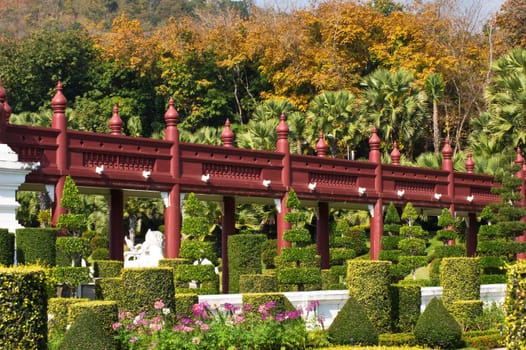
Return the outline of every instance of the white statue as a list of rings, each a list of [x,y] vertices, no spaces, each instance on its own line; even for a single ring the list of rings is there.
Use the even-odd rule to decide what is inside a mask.
[[[164,249],[164,237],[162,232],[148,230],[145,236],[145,240],[142,244],[132,245],[129,239],[126,240],[129,250],[124,253],[124,267],[154,267],[158,266],[158,261],[164,257],[163,253]]]

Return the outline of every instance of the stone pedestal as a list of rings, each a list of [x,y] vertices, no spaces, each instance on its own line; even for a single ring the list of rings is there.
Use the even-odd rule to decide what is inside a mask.
[[[16,200],[16,192],[21,184],[25,182],[25,176],[37,167],[39,167],[37,163],[18,162],[18,156],[7,144],[0,144],[0,228],[5,228],[14,233],[16,229],[22,227],[16,219],[16,210],[20,205]]]

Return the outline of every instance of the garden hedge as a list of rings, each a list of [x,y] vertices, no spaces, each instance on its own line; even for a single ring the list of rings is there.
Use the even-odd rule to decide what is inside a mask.
[[[463,331],[473,330],[477,325],[477,320],[483,313],[483,300],[455,300],[449,307],[448,309],[453,317],[454,317],[461,327]]]
[[[56,262],[56,229],[42,228],[22,228],[16,230],[16,239],[17,259],[20,264],[39,264],[45,266],[54,266]]]
[[[123,261],[115,260],[94,260],[93,263],[94,273],[94,277],[119,277],[122,271],[123,267]]]
[[[13,233],[9,233],[7,229],[0,229],[0,265],[9,266],[13,265],[14,261],[14,247],[15,237]]]
[[[57,237],[56,242],[56,266],[71,266],[74,262],[74,266],[81,266],[81,258],[86,259],[91,252],[91,247],[90,242],[86,239],[79,237],[66,237]]]
[[[275,275],[265,274],[244,274],[239,276],[239,293],[262,293],[273,292],[277,290],[277,283]]]
[[[76,303],[89,301],[89,299],[83,298],[50,298],[48,301],[48,338],[50,342],[54,341],[61,338],[65,334],[68,324],[68,314],[69,308],[72,304]]]
[[[112,327],[113,324],[118,321],[118,310],[117,303],[113,301],[88,301],[73,304],[70,306],[68,314],[68,323],[70,327],[67,331],[61,344],[59,349],[68,350],[72,349],[79,350],[89,350],[93,349],[108,350],[112,350],[117,348],[118,342],[114,339],[115,334]]]
[[[354,296],[351,294],[336,316],[328,329],[329,339],[332,344],[346,345],[344,344],[360,345],[364,346],[369,345],[378,345],[378,333],[373,324],[366,314],[366,310]]]
[[[415,327],[414,333],[417,344],[434,348],[455,349],[460,345],[462,331],[459,325],[444,306],[441,299],[433,298],[429,303],[424,311],[420,316]]]
[[[186,283],[177,280],[178,269],[180,265],[187,265],[192,263],[192,261],[188,259],[182,258],[166,258],[164,259],[160,259],[158,263],[159,268],[160,267],[169,267],[173,269],[174,279],[174,285],[176,289],[180,287],[182,287],[186,286]]]
[[[440,283],[443,289],[442,294],[442,300],[445,307],[449,309],[453,302],[457,300],[480,300],[480,263],[479,258],[459,257],[443,258],[440,265]]]
[[[505,299],[504,303],[505,317],[505,343],[507,349],[522,349],[526,348],[526,277],[526,260],[518,260],[515,264],[510,266],[507,271],[507,278]]]
[[[185,317],[190,318],[194,317],[193,312],[193,305],[198,304],[199,300],[198,294],[194,293],[177,293],[175,296],[175,311],[173,311],[178,319],[179,317],[183,318]]]
[[[393,322],[392,329],[398,332],[412,332],[420,315],[421,295],[421,290],[420,286],[412,285],[393,284],[389,287],[390,292],[392,311],[391,321]]]
[[[262,234],[237,234],[228,236],[228,252],[231,252],[228,256],[229,276],[229,293],[236,293],[240,292],[240,275],[247,274],[260,274],[262,271],[262,264],[261,260],[262,252],[262,243],[266,240],[266,236]]]
[[[115,277],[113,278],[103,278],[95,279],[95,289],[96,299],[101,300],[112,300],[117,302],[119,306],[124,306],[122,304],[123,282],[122,277]]]
[[[281,293],[247,293],[242,295],[242,304],[244,309],[248,309],[248,305],[250,305],[253,312],[257,312],[259,306],[262,306],[271,301],[275,302],[275,308],[270,312],[274,315],[277,313],[282,313],[286,311],[292,311],[296,309],[293,305],[285,295]]]
[[[81,285],[90,281],[89,271],[89,267],[67,267],[60,266],[52,268],[50,271],[51,277],[58,285],[66,285],[72,293],[72,296],[75,296],[77,287]]]
[[[9,344],[9,349],[18,350],[43,350],[47,349],[47,300],[45,278],[45,273],[43,269],[38,267],[29,266],[25,267],[0,267],[0,334],[1,344]]]
[[[173,277],[173,269],[165,267],[160,267],[156,268],[125,268],[122,272],[123,289],[122,298],[122,305],[129,311],[135,313],[146,310],[150,310],[153,308],[155,301],[162,300],[168,309],[174,310],[174,297],[175,295]]]
[[[261,259],[265,269],[272,269],[276,267],[274,263],[274,259],[277,255],[277,239],[266,239],[262,244],[261,248],[262,250],[261,255]]]
[[[367,314],[375,327],[379,333],[385,333],[391,331],[391,304],[389,296],[390,277],[389,274],[391,262],[385,261],[355,260],[349,260],[347,263],[347,276],[346,280],[350,295],[354,295],[360,304],[364,306]]]

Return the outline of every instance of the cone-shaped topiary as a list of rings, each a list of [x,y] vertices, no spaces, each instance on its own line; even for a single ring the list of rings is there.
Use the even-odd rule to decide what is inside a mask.
[[[415,338],[418,344],[433,347],[437,347],[445,349],[454,349],[459,345],[461,338],[462,331],[458,323],[451,315],[444,306],[441,300],[437,298],[433,298],[427,306],[425,310],[420,316],[415,327],[414,332]]]
[[[364,309],[355,298],[351,295],[347,300],[343,307],[338,313],[328,330],[329,336],[332,344],[341,344],[378,345],[378,334],[372,323],[367,316]]]

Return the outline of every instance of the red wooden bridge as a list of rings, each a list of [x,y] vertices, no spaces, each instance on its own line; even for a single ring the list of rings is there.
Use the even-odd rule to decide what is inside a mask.
[[[235,204],[248,202],[273,204],[277,206],[278,251],[288,243],[282,239],[284,230],[289,228],[284,216],[287,210],[285,204],[288,191],[293,187],[303,205],[317,208],[317,244],[323,268],[329,268],[329,208],[348,208],[369,210],[371,217],[370,239],[372,260],[378,258],[383,228],[382,217],[384,205],[391,202],[400,207],[409,201],[422,212],[437,216],[444,207],[468,219],[467,246],[468,255],[474,254],[476,248],[477,214],[489,203],[500,200],[489,191],[499,184],[490,176],[473,173],[474,165],[470,155],[466,163],[466,172],[454,172],[451,148],[447,139],[442,151],[443,161],[441,170],[399,165],[400,154],[395,146],[391,156],[391,164],[381,164],[380,140],[374,127],[369,142],[370,148],[369,161],[337,159],[327,157],[327,146],[321,133],[316,147],[317,156],[290,154],[286,116],[281,116],[277,132],[276,152],[234,148],[234,135],[227,120],[222,134],[223,146],[180,143],[177,129],[178,115],[171,99],[165,115],[166,127],[164,140],[123,136],[121,132],[122,122],[115,107],[110,122],[111,134],[103,134],[68,130],[65,113],[66,101],[59,82],[52,103],[53,115],[51,128],[13,125],[9,124],[10,109],[4,92],[0,92],[0,142],[9,145],[18,155],[20,161],[40,163],[40,167],[28,174],[21,190],[45,191],[46,186],[53,189],[53,224],[64,210],[60,205],[65,178],[69,175],[73,177],[81,193],[105,194],[111,198],[110,213],[110,255],[112,259],[123,259],[123,203],[126,196],[163,198],[165,205],[165,256],[171,258],[178,257],[180,244],[181,212],[181,194],[193,192],[207,200],[223,202],[222,234],[224,282],[228,283],[228,266],[227,237],[235,232]],[[519,152],[516,162],[525,164]]]

